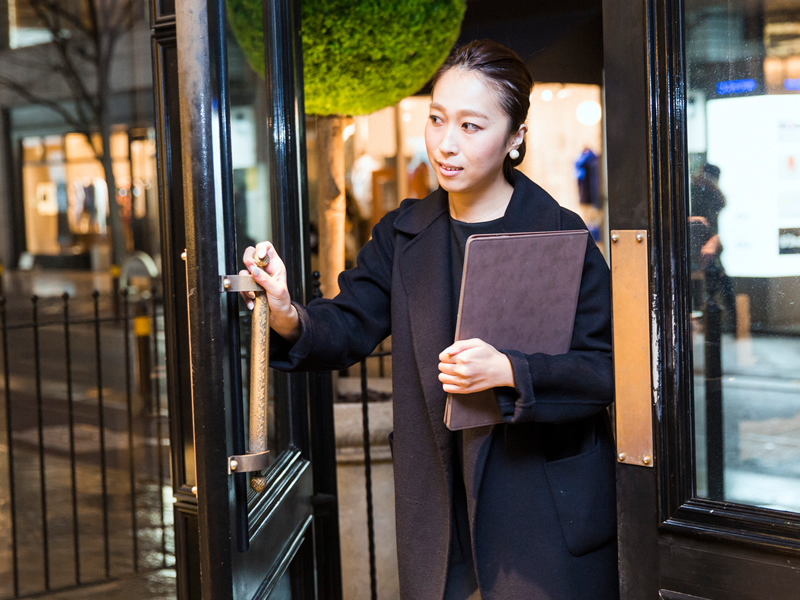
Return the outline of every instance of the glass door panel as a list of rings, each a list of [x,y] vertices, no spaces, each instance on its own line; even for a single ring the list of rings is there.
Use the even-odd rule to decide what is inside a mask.
[[[695,482],[697,496],[800,513],[800,0],[729,1],[688,0],[684,3],[687,86],[686,100],[690,203],[689,217],[695,442],[696,446]]]
[[[247,247],[265,240],[273,240],[272,215],[268,159],[272,137],[267,114],[269,107],[266,96],[267,88],[263,73],[256,72],[251,64],[258,60],[256,56],[248,56],[239,41],[242,32],[232,27],[229,20],[226,35],[228,70],[230,162],[229,166],[236,219],[236,239],[238,268],[242,270],[241,256]],[[270,368],[268,398],[268,446],[273,464],[284,450],[288,449],[291,444],[288,397],[285,391],[284,374]],[[250,312],[240,299],[242,386],[246,404],[243,412],[248,415],[247,397],[249,392],[251,327]],[[261,3],[258,3],[256,13],[261,14]]]

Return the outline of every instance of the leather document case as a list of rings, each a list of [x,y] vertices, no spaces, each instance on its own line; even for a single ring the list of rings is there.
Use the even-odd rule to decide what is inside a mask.
[[[527,354],[542,353],[554,355],[567,352],[570,347],[588,237],[587,230],[533,233],[474,235],[467,239],[456,329],[456,340],[479,338],[498,349],[520,351]],[[451,431],[503,422],[492,389],[470,394],[448,394],[444,422]]]

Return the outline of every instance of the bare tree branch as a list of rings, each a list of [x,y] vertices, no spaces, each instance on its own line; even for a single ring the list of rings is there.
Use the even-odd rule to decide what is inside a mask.
[[[133,23],[136,19],[137,12],[136,11],[143,7],[139,0],[122,0],[114,3],[117,10],[114,13],[109,22],[108,30],[126,31],[131,29]]]
[[[116,1],[99,0],[95,0],[95,4],[97,5],[98,15],[98,23],[103,31],[111,26],[114,6],[120,2]]]
[[[95,113],[99,109],[95,104],[94,95],[90,93],[81,77],[79,68],[73,61],[68,48],[68,38],[64,37],[62,30],[52,17],[52,13],[48,13],[46,0],[31,0],[30,4],[39,18],[46,26],[50,32],[55,46],[64,68],[62,73],[74,94],[81,102],[85,102]]]
[[[80,20],[79,16],[65,9],[62,4],[56,1],[44,0],[30,0],[30,4],[33,6],[38,5],[46,9],[46,12],[59,18],[63,19],[76,30],[81,30],[85,27],[84,23]]]
[[[0,76],[0,85],[6,88],[28,101],[29,103],[44,106],[59,114],[68,124],[82,132],[87,129],[87,123],[81,121],[77,119],[63,106],[59,103],[33,93],[25,86],[4,76]]]
[[[22,70],[27,74],[34,72],[48,73],[58,68],[44,56],[26,56],[22,53],[6,52],[3,56],[3,63],[4,67],[9,66]]]

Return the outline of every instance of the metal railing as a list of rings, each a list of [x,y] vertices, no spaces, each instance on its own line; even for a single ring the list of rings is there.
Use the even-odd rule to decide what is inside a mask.
[[[165,501],[165,493],[170,493],[167,411],[163,405],[163,312],[155,294],[145,294],[134,302],[123,289],[119,314],[114,313],[115,298],[95,291],[90,298],[73,298],[67,293],[55,298],[8,299],[0,296],[0,346],[2,353],[3,420],[7,456],[0,456],[0,491],[8,484],[0,496],[0,528],[8,530],[8,552],[0,552],[0,598],[18,598],[93,584],[172,566],[173,551],[171,508]]]
[[[366,502],[370,585],[370,600],[377,600],[377,582],[375,528],[372,473],[372,463],[369,416],[368,359],[378,359],[378,377],[386,377],[385,358],[392,356],[390,351],[376,351],[360,362],[361,398],[365,481]]]

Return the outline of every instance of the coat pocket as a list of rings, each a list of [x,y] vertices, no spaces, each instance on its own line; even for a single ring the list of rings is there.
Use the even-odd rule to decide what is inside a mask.
[[[615,467],[613,455],[609,451],[607,444],[599,441],[588,451],[571,457],[545,463],[545,471],[566,544],[571,554],[577,557],[596,549],[614,537],[616,533]]]

